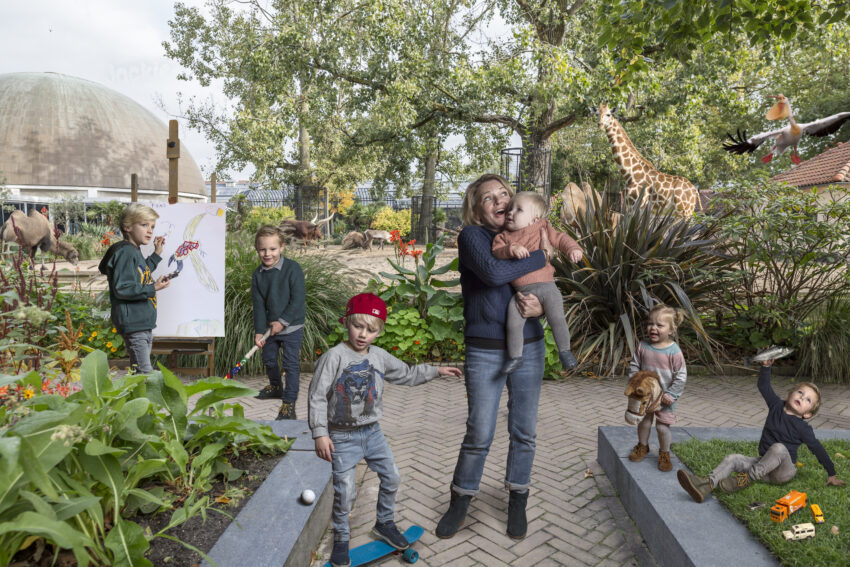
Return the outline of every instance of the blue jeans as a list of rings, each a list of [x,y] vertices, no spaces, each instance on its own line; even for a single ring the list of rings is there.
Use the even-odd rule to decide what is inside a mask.
[[[534,457],[538,406],[545,361],[545,341],[539,340],[524,346],[522,367],[509,375],[500,372],[508,353],[503,350],[492,350],[466,347],[465,379],[469,413],[466,425],[466,433],[462,443],[452,482],[452,490],[461,495],[475,496],[478,492],[486,458],[493,440],[502,390],[507,384],[508,396],[508,423],[509,447],[506,468],[505,485],[508,490],[524,492],[530,485],[530,475]]]
[[[122,335],[129,358],[130,367],[135,369],[136,372],[149,374],[153,371],[150,358],[152,347],[152,330],[127,333]]]
[[[389,446],[378,423],[374,423],[351,430],[330,430],[329,436],[334,446],[332,457],[332,467],[334,494],[334,500],[332,512],[332,523],[334,531],[334,541],[350,541],[350,536],[348,519],[351,508],[351,504],[356,492],[355,480],[356,476],[356,466],[361,459],[365,459],[368,467],[378,475],[380,482],[377,503],[376,520],[382,523],[394,520],[394,507],[395,499],[400,483],[400,475]]]
[[[280,334],[269,336],[262,349],[262,361],[266,369],[268,379],[271,385],[283,388],[282,401],[292,403],[297,400],[299,390],[300,374],[299,356],[303,337],[303,328],[288,334]],[[282,365],[278,364],[278,350],[283,350]],[[285,373],[285,386],[282,382],[281,368]]]

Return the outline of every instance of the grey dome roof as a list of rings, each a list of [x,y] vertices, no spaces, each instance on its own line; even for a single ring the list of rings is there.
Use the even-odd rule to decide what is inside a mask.
[[[139,189],[168,191],[168,160],[165,155],[169,128],[151,113],[130,98],[94,82],[56,73],[0,73],[0,178],[14,185],[129,188],[131,173],[138,173]],[[178,173],[179,193],[206,195],[204,180],[196,163],[183,145]]]

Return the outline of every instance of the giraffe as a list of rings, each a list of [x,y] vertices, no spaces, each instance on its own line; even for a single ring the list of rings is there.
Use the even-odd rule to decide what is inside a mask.
[[[658,171],[651,162],[642,156],[632,143],[622,126],[614,117],[607,104],[601,103],[598,110],[600,128],[605,131],[620,171],[627,183],[626,193],[627,203],[632,204],[639,198],[641,190],[645,190],[645,197],[656,212],[661,212],[671,207],[676,215],[685,218],[691,217],[698,201],[698,192],[694,185],[686,178]]]

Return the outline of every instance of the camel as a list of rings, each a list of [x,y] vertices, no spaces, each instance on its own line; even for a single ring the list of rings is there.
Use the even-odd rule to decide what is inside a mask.
[[[363,233],[356,231],[351,231],[341,240],[341,246],[343,250],[360,249],[368,249],[369,243],[366,237]]]
[[[79,260],[78,251],[71,245],[56,238],[53,228],[47,218],[35,209],[31,209],[28,215],[24,215],[21,211],[14,211],[0,229],[0,242],[4,248],[6,242],[18,242],[34,263],[35,253],[39,248],[44,252],[50,252],[62,256],[76,266]]]
[[[582,182],[580,186],[573,182],[569,182],[562,192],[553,197],[553,200],[561,199],[563,203],[560,212],[560,218],[563,223],[574,228],[578,229],[580,224],[579,219],[584,219],[586,212],[588,200],[593,204],[591,195],[592,191],[590,184],[586,182]],[[614,211],[608,211],[608,220],[612,228],[616,228],[622,216],[621,214]]]

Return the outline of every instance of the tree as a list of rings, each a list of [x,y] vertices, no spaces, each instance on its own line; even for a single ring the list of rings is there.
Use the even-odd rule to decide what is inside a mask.
[[[82,198],[78,197],[67,197],[52,204],[51,207],[54,217],[57,222],[64,222],[65,231],[69,232],[73,223],[84,220],[86,212],[84,203]]]

